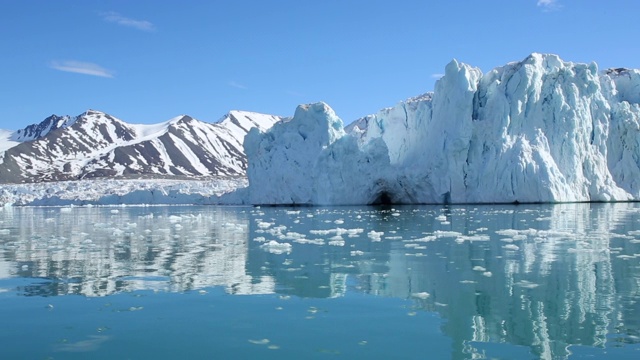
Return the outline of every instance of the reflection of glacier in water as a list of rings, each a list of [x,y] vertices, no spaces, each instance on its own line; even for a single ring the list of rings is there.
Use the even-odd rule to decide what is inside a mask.
[[[0,212],[0,287],[9,292],[2,279],[19,277],[31,279],[16,291],[24,295],[82,294],[86,296],[103,296],[122,291],[147,289],[174,292],[221,286],[229,293],[242,294],[278,293],[306,297],[336,297],[352,292],[412,299],[418,308],[439,313],[445,320],[442,331],[453,339],[453,358],[479,358],[495,356],[500,346],[524,346],[539,358],[566,358],[577,345],[600,347],[640,342],[640,225],[638,204],[570,204],[552,206],[402,207],[384,209],[368,207],[316,208],[147,207],[103,208],[7,208]]]

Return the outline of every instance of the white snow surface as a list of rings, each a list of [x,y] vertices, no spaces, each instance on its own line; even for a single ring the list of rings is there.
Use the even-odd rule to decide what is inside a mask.
[[[344,131],[340,120],[329,106],[323,103],[299,106],[292,120],[279,123],[265,133],[253,128],[246,136],[244,146],[248,159],[249,201],[254,204],[371,204],[383,195],[396,203],[480,203],[610,201],[640,200],[640,70],[612,69],[599,73],[597,65],[566,62],[555,55],[534,53],[522,61],[507,64],[483,75],[480,70],[454,60],[446,66],[445,74],[436,84],[434,92],[410,99],[358,121]]]
[[[14,132],[9,130],[0,129],[0,153],[2,153],[6,150],[19,144],[20,142],[14,140],[13,137]]]

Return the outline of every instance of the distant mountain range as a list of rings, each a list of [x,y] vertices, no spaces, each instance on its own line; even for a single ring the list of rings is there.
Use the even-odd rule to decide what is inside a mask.
[[[41,122],[16,131],[0,130],[0,183],[15,183],[69,180],[95,178],[176,178],[245,177],[247,162],[243,147],[244,136],[252,128],[266,130],[283,117],[242,111],[231,111],[215,123],[206,123],[185,115],[176,117],[168,121],[152,125],[130,124],[100,111],[90,110],[76,117],[52,115]]]

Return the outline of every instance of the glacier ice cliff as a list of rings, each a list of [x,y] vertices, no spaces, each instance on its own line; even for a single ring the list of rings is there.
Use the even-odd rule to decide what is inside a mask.
[[[508,203],[640,200],[640,70],[610,69],[599,73],[596,63],[586,64],[566,62],[555,55],[534,53],[522,61],[507,64],[484,74],[478,69],[454,60],[447,65],[445,74],[436,84],[434,92],[410,99],[359,120],[344,129],[343,123],[328,105],[321,103],[300,106],[292,119],[278,123],[265,133],[253,128],[246,136],[244,145],[248,160],[249,202],[256,204],[338,205],[384,203]]]

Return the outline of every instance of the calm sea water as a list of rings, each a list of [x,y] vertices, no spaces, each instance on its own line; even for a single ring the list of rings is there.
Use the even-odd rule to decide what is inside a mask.
[[[640,204],[568,204],[564,205],[289,208],[214,207],[36,208],[3,208],[0,217],[0,359],[326,359],[339,358],[396,359],[523,359],[640,358]]]

